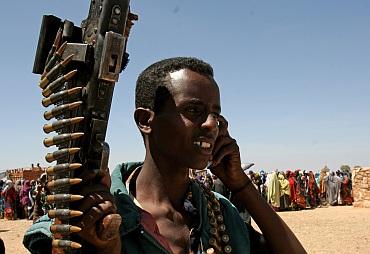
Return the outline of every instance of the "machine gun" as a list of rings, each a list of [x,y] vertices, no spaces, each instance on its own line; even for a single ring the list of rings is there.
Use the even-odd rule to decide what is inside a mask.
[[[117,82],[121,71],[125,68],[128,62],[128,55],[126,51],[126,44],[133,21],[138,19],[137,15],[130,13],[129,0],[91,0],[88,16],[78,28],[70,20],[62,20],[49,14],[43,17],[35,59],[33,73],[41,75],[39,86],[42,90],[42,103],[44,107],[54,106],[43,114],[46,120],[56,119],[52,122],[45,124],[43,128],[45,133],[57,132],[56,136],[44,138],[45,147],[56,146],[58,150],[47,154],[45,158],[48,163],[57,162],[46,170],[52,179],[47,186],[53,191],[53,195],[47,196],[46,201],[55,204],[55,209],[49,211],[49,217],[56,219],[50,229],[54,236],[53,247],[69,252],[75,252],[82,247],[73,233],[78,232],[82,229],[71,225],[83,212],[76,210],[76,201],[83,199],[83,193],[80,193],[81,186],[93,186],[100,181],[101,177],[108,173],[109,147],[105,141],[107,127],[115,82]],[[109,233],[101,238],[109,238]]]

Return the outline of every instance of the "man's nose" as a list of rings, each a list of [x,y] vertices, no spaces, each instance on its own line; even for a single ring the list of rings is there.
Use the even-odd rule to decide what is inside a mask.
[[[214,114],[210,113],[211,114],[208,114],[202,124],[202,128],[206,128],[210,130],[218,130],[219,124],[218,116]]]

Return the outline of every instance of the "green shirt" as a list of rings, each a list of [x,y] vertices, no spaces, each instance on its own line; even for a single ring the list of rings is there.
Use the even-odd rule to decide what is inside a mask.
[[[118,211],[122,218],[123,223],[121,224],[120,231],[122,243],[122,249],[121,253],[134,254],[139,254],[143,253],[152,254],[171,254],[151,233],[146,230],[142,224],[142,213],[140,208],[134,203],[133,199],[125,185],[126,180],[136,168],[140,167],[142,163],[135,162],[119,164],[114,170],[112,174],[111,192],[115,198]],[[250,253],[250,245],[248,229],[240,217],[238,212],[231,202],[219,194],[215,193],[216,197],[220,202],[226,230],[230,238],[229,244],[232,248],[232,254],[241,254]],[[199,219],[198,229],[204,252],[209,248],[210,230],[210,225],[207,213],[207,201],[202,189],[196,182],[191,182],[192,200],[194,206],[198,209]],[[36,239],[45,241],[45,238],[50,239],[50,233],[49,228],[52,220],[49,220],[49,224],[45,224],[45,218],[43,218],[40,223],[35,223],[26,233],[24,239],[24,244],[31,253],[44,253],[39,249],[34,248],[40,246],[37,242],[33,241],[33,236],[38,235]],[[44,239],[40,239],[40,234],[45,235]]]

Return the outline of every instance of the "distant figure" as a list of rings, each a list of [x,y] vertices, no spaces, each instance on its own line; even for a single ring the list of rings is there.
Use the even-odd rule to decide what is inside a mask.
[[[285,174],[281,172],[280,174],[279,172],[278,178],[280,186],[280,211],[289,209],[291,206],[290,197],[291,193],[290,188],[290,184],[288,180],[286,179]]]
[[[319,204],[319,191],[315,177],[314,173],[311,171],[309,171],[308,176],[308,194],[307,192],[309,199],[309,205],[314,208],[315,207]]]
[[[4,217],[4,199],[2,195],[1,194],[2,191],[5,184],[3,180],[0,179],[0,219],[3,219]]]
[[[31,202],[29,197],[29,193],[31,189],[31,184],[29,180],[25,180],[23,184],[22,188],[20,192],[20,203],[23,209],[23,214],[22,218],[24,218],[28,219],[30,215],[29,213],[31,205]]]
[[[4,200],[4,218],[10,220],[14,220],[15,218],[15,208],[16,192],[12,181],[7,179],[6,184],[1,194],[3,196]]]
[[[45,214],[45,212],[50,209],[45,201],[45,196],[51,193],[47,187],[47,177],[46,173],[43,173],[38,180],[38,184],[36,186],[36,193],[34,201],[33,216],[33,220],[34,222],[40,217]]]
[[[296,189],[296,199],[297,209],[306,209],[307,204],[306,195],[306,188],[305,177],[302,171],[298,170],[297,169],[294,173],[296,178],[296,184],[297,182]]]
[[[331,172],[330,175],[325,177],[324,180],[324,181],[326,185],[326,198],[330,205],[335,206],[333,205],[338,205],[338,201],[341,183],[341,179],[337,176],[336,176],[334,172]]]
[[[329,170],[326,166],[320,171],[319,182],[319,191],[320,205],[325,206],[328,204],[326,192],[327,192],[326,182],[324,180],[328,175],[329,174],[328,171]]]
[[[344,173],[343,179],[341,185],[340,195],[342,196],[342,204],[345,205],[352,205],[353,201],[353,198],[351,193],[352,189],[351,179],[350,178],[347,173]]]
[[[268,192],[267,199],[268,203],[270,203],[272,207],[275,211],[279,211],[280,205],[280,186],[277,174],[277,172],[272,172],[268,183]]]

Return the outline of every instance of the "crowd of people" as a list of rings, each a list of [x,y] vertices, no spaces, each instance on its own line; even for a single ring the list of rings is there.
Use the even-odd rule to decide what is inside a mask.
[[[258,191],[273,208],[278,211],[308,209],[330,205],[352,205],[353,199],[352,193],[351,172],[338,170],[335,172],[324,167],[319,174],[312,171],[305,171],[299,170],[275,171],[267,173],[262,170],[258,172],[244,170],[249,177]],[[14,184],[12,180],[0,181],[0,219],[4,218],[9,220],[24,219],[35,220],[47,212],[51,207],[45,201],[45,196],[49,193],[46,183],[46,174],[43,174],[39,179],[30,181],[28,180],[17,180]],[[230,192],[216,176],[204,171],[192,172],[192,177],[203,183],[208,188],[218,193],[231,200],[238,209],[241,214],[248,214],[243,207],[234,200]]]
[[[14,182],[10,179],[5,180],[0,180],[0,218],[10,220],[20,219],[37,220],[41,216],[45,214],[51,207],[45,201],[45,196],[49,193],[48,189],[46,185],[47,181],[47,174],[42,174],[39,179],[35,180],[18,180]]]
[[[263,171],[255,172],[251,170],[245,169],[245,172],[249,177],[258,191],[271,206],[276,211],[296,210],[307,209],[326,206],[345,205],[352,205],[353,200],[352,191],[351,174],[350,170],[342,170],[332,171],[325,166],[320,172],[316,173],[312,171],[300,170],[290,171],[292,170],[267,172]],[[231,193],[216,176],[206,171],[198,171],[192,176],[202,182],[214,191],[219,193],[231,200],[238,209],[240,213],[246,220],[251,220],[247,212],[244,207],[234,200]]]

